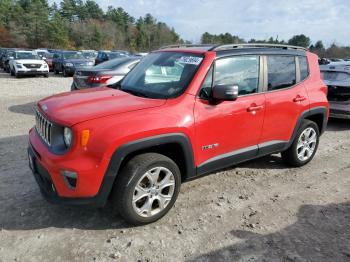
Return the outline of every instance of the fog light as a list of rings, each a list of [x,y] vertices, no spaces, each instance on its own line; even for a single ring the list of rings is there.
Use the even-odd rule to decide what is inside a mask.
[[[62,169],[61,174],[63,177],[65,183],[67,187],[71,189],[75,189],[76,188],[77,180],[77,173],[72,171],[64,170],[63,171]]]

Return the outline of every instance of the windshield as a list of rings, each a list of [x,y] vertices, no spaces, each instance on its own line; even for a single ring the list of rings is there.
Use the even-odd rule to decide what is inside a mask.
[[[117,58],[115,59],[109,60],[98,65],[93,68],[100,69],[113,69],[126,62],[129,61],[129,58]]]
[[[45,56],[45,58],[52,59],[54,54],[50,53],[46,53]]]
[[[84,59],[84,56],[79,52],[64,52],[63,55],[64,59]]]
[[[175,97],[183,93],[192,79],[200,64],[203,59],[203,55],[175,52],[156,52],[148,55],[140,61],[140,63],[126,76],[120,84],[120,89],[126,92],[141,96],[153,98],[168,98]]]
[[[97,52],[91,51],[92,52],[87,51],[83,51],[85,52],[82,52],[82,56],[83,54],[84,58],[89,59],[93,59],[97,57]]]
[[[46,57],[46,56],[48,53],[44,51],[38,51],[37,54],[42,57]]]
[[[31,52],[17,52],[15,56],[16,56],[16,59],[39,59],[39,57]]]

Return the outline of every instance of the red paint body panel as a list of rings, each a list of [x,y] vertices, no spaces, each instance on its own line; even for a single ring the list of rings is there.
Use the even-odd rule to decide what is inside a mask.
[[[207,103],[208,101],[197,98],[194,112],[196,124],[195,123],[196,135],[195,142],[197,155],[196,162],[197,166],[209,159],[214,157],[220,155],[247,147],[257,145],[260,137],[263,124],[265,109],[265,98],[264,94],[257,94],[240,97],[235,101],[226,101],[215,105]],[[250,112],[247,109],[252,106],[262,106],[261,110]],[[217,144],[219,145],[210,150],[203,150],[202,146]]]
[[[39,155],[38,161],[47,169],[57,190],[58,195],[62,197],[91,197],[97,194],[113,154],[120,146],[133,141],[162,134],[179,133],[186,135],[191,144],[195,165],[199,166],[206,161],[219,155],[271,141],[280,140],[289,141],[297,120],[302,112],[311,108],[323,106],[328,108],[325,85],[320,78],[317,56],[307,52],[310,67],[310,77],[301,83],[291,88],[273,92],[253,94],[240,97],[235,101],[228,101],[212,104],[197,97],[201,85],[216,56],[216,52],[197,50],[177,49],[181,52],[204,53],[204,59],[190,84],[182,95],[173,99],[153,99],[138,97],[118,90],[107,88],[96,88],[60,94],[41,100],[38,104],[40,109],[45,103],[47,110],[42,112],[48,119],[61,125],[71,127],[74,135],[73,144],[68,152],[63,155],[57,155],[50,152],[39,136],[35,129],[31,129],[29,135],[30,144]],[[78,173],[77,185],[74,190],[67,188],[59,171],[70,170]],[[90,137],[86,148],[80,145],[80,133],[86,129],[90,130]],[[214,145],[219,145],[209,150],[203,150],[203,146]],[[307,98],[303,101],[292,101],[299,96]],[[250,111],[251,106],[259,109]],[[175,50],[160,50],[170,52]]]

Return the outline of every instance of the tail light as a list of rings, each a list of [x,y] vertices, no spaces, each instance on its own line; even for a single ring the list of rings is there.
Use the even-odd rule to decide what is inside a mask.
[[[102,76],[90,76],[87,81],[90,83],[97,83],[101,84],[106,83],[110,78],[111,80],[112,76],[106,75]]]

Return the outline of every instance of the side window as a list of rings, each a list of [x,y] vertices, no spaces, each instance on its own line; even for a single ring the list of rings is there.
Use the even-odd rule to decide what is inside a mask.
[[[208,72],[201,86],[200,92],[199,93],[199,97],[203,99],[209,99],[211,94],[213,78],[213,65]]]
[[[299,56],[299,60],[300,72],[300,80],[302,81],[308,77],[309,73],[307,58],[305,57]]]
[[[239,89],[239,95],[244,95],[256,93],[258,92],[259,74],[259,56],[235,56],[233,57],[225,58],[217,60],[215,69],[214,78],[214,85],[222,84],[229,85],[237,85]]]
[[[295,56],[267,56],[268,76],[268,89],[269,91],[281,89],[286,88],[292,86],[296,84],[296,75]]]

